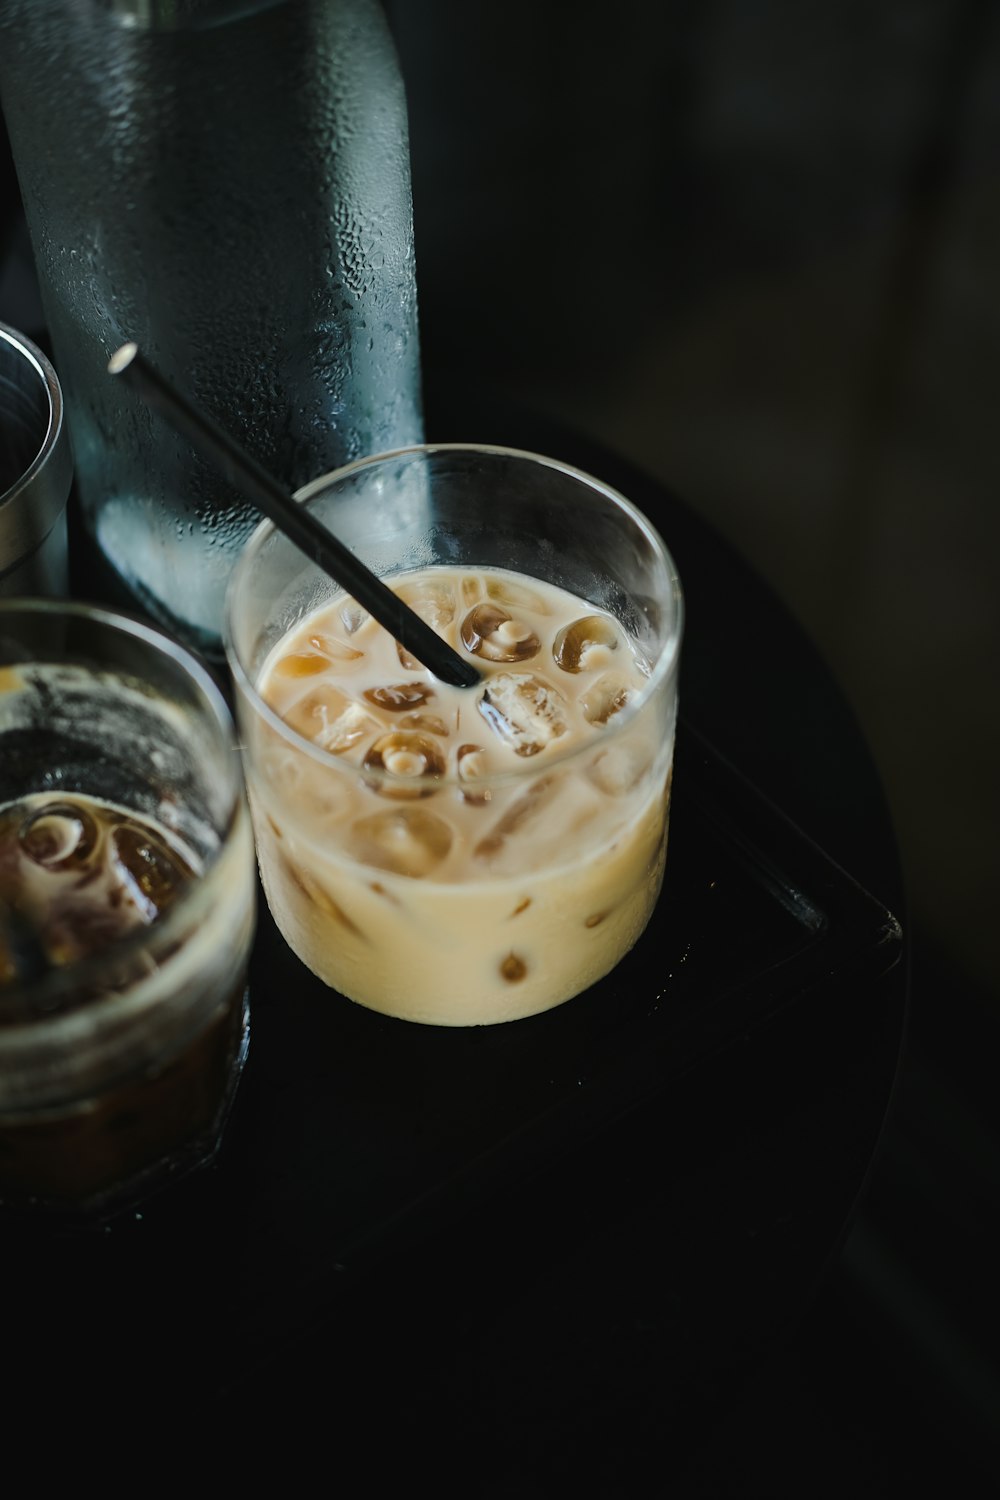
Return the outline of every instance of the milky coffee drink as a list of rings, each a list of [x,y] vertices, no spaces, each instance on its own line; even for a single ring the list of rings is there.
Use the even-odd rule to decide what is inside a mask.
[[[437,566],[386,580],[454,649],[474,659],[483,681],[471,690],[449,687],[432,676],[353,600],[342,595],[297,623],[268,655],[256,683],[260,696],[301,741],[267,720],[247,767],[261,873],[271,911],[290,946],[324,982],[368,1007],[414,1021],[450,1025],[496,1023],[542,1011],[581,992],[609,971],[634,944],[649,919],[663,879],[673,739],[656,716],[635,713],[651,669],[616,619],[558,587],[509,571]]]

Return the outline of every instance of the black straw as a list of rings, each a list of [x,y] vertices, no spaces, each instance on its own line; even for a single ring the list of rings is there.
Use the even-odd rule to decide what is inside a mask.
[[[441,681],[463,688],[476,685],[481,680],[476,666],[461,656],[302,505],[280,487],[272,476],[216,423],[179,394],[149,362],[133,341],[117,349],[107,365],[111,374],[124,376],[132,388],[152,407],[156,409],[231,481],[306,555],[338,583],[382,625],[410,653]]]

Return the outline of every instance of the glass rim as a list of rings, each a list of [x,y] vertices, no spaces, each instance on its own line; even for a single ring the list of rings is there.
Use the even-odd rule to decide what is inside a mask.
[[[72,482],[72,463],[62,387],[54,366],[32,339],[7,323],[0,321],[0,344],[7,353],[34,371],[47,409],[43,417],[44,429],[32,458],[0,494],[0,552],[3,556],[0,572],[20,560],[47,537],[51,528],[64,510]]]
[[[65,967],[56,966],[17,987],[29,998],[9,1020],[4,1015],[4,988],[0,988],[0,1052],[7,1038],[12,1046],[27,1032],[54,1031],[58,1026],[78,1026],[84,1016],[93,1018],[96,1006],[104,1014],[109,1004],[118,1018],[141,981],[131,980],[123,990],[111,989],[77,1005],[65,1003],[66,992],[91,983],[97,984],[108,963],[126,963],[155,937],[156,946],[171,946],[179,929],[188,930],[200,904],[205,902],[207,885],[230,846],[242,812],[243,786],[238,744],[233,718],[222,692],[207,668],[179,641],[127,612],[84,601],[13,596],[0,599],[0,633],[5,619],[20,616],[67,617],[86,620],[115,633],[133,637],[147,647],[169,658],[194,682],[223,744],[228,748],[226,817],[218,831],[219,841],[196,878],[180,892],[163,916],[122,936],[108,947]],[[95,1034],[101,1029],[95,1019],[90,1020]]]
[[[611,485],[577,466],[525,449],[493,444],[432,442],[411,445],[361,457],[313,479],[293,492],[295,499],[309,505],[350,475],[402,459],[428,457],[438,454],[464,454],[515,459],[548,468],[603,495],[615,508],[625,513],[644,536],[663,565],[673,607],[673,620],[658,656],[637,696],[605,726],[605,734],[618,738],[634,722],[656,690],[676,673],[685,624],[685,600],[677,566],[662,536],[649,518],[632,502]],[[372,784],[404,790],[427,786],[427,778],[406,778],[347,762],[297,732],[262,698],[236,647],[232,622],[241,579],[252,574],[254,560],[268,540],[280,530],[272,520],[264,518],[249,535],[227,581],[222,627],[223,648],[234,681],[258,718],[299,753],[354,780],[361,778]],[[520,766],[476,779],[477,787],[492,789],[519,783],[541,769],[531,756]],[[584,741],[544,760],[546,768],[564,765],[596,747]],[[464,785],[453,771],[434,778],[434,788]],[[404,576],[417,568],[382,575],[387,579]],[[334,599],[341,586],[331,579]]]

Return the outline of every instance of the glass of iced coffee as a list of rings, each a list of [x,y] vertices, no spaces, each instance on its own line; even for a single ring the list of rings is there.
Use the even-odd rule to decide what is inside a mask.
[[[480,672],[479,685],[462,689],[442,683],[271,525],[265,522],[248,542],[228,589],[226,632],[260,872],[272,916],[291,949],[328,986],[367,1008],[413,1021],[452,1027],[499,1023],[541,1012],[575,997],[612,969],[643,933],[658,898],[666,851],[683,607],[677,571],[655,528],[629,501],[590,475],[536,454],[479,445],[426,445],[361,460],[307,485],[298,498]]]
[[[129,618],[82,604],[13,599],[0,604],[0,1212],[104,1219],[215,1156],[247,1052],[249,1017],[246,970],[256,917],[253,847],[238,750],[229,712],[217,685],[199,662],[167,637]]]

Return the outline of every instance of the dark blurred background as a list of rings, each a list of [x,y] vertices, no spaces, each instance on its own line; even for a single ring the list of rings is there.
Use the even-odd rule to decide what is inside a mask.
[[[409,94],[422,333],[426,362],[494,381],[499,400],[517,399],[599,439],[666,483],[731,540],[785,601],[828,660],[857,714],[885,786],[900,843],[913,954],[912,1016],[899,1093],[873,1181],[834,1278],[793,1347],[760,1374],[702,1476],[706,1494],[899,1495],[934,1477],[958,1495],[1000,1493],[1000,1327],[992,1291],[1000,1248],[998,837],[1000,833],[1000,441],[1000,7],[983,0],[616,0],[616,4],[399,0],[390,6]]]
[[[1000,821],[998,378],[1000,355],[1000,8],[986,0],[644,0],[503,0],[389,0],[410,106],[418,274],[424,360],[588,433],[676,491],[736,546],[784,600],[827,658],[856,712],[883,780],[899,839],[914,957],[911,1024],[899,1094],[874,1178],[835,1275],[796,1342],[770,1364],[728,1420],[728,1439],[704,1474],[704,1494],[891,1496],[938,1477],[960,1495],[1000,1493],[1000,1323],[990,1294],[1000,1251],[1000,1123],[995,1076],[1000,1047],[997,844]],[[15,211],[3,214],[0,319],[23,324],[27,240]],[[4,208],[16,199],[4,161]],[[490,432],[435,435],[489,441]]]

